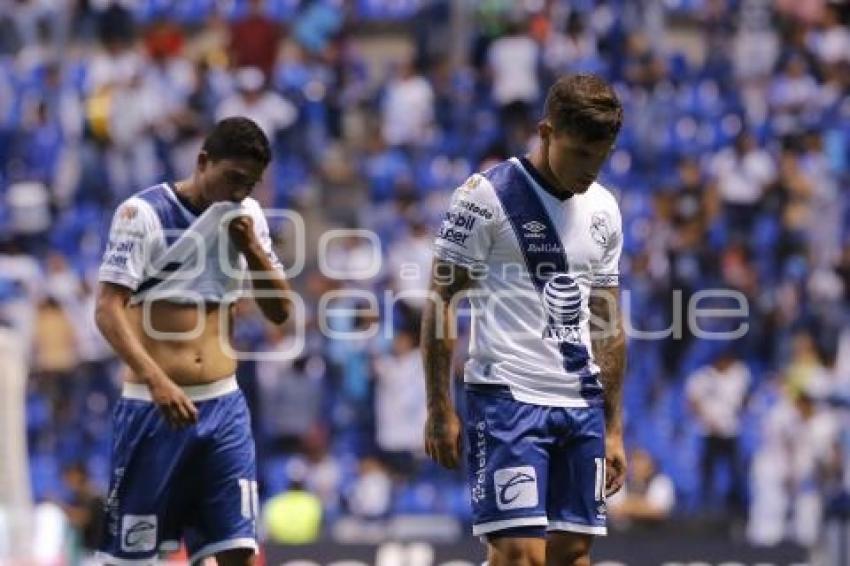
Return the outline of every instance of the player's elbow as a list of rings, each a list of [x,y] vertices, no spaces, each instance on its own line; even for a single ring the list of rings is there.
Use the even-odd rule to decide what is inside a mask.
[[[102,288],[96,297],[94,318],[97,327],[103,335],[107,335],[110,329],[114,326],[114,322],[119,311],[124,309],[124,298],[120,295],[109,291]]]
[[[109,305],[103,300],[99,299],[96,304],[94,316],[96,326],[101,333],[101,334],[106,335],[113,319],[113,314]]]

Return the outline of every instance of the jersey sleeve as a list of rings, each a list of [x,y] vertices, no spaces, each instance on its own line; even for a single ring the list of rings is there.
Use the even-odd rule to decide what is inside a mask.
[[[600,258],[593,266],[592,281],[592,287],[619,287],[619,264],[622,252],[623,240],[622,222],[620,212],[615,200],[611,196],[610,201],[611,205],[593,214],[591,221],[591,237],[603,249]]]
[[[494,227],[498,220],[499,211],[497,203],[493,202],[492,191],[488,181],[482,175],[474,175],[453,193],[450,206],[440,226],[434,245],[434,255],[441,260],[469,268],[481,267],[487,259],[492,246]]]
[[[160,231],[158,221],[154,214],[144,202],[132,198],[119,205],[113,217],[106,247],[98,275],[98,281],[114,283],[136,291],[146,275],[146,263],[152,258],[151,250],[155,237]]]

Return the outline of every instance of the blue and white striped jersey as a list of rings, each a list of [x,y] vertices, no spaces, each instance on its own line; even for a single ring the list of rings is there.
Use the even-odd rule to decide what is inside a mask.
[[[224,223],[233,215],[250,214],[259,241],[275,267],[283,272],[281,265],[273,250],[267,222],[257,201],[248,197],[240,203],[223,202],[213,204],[201,213],[194,211],[178,197],[172,186],[164,183],[145,189],[126,200],[117,208],[112,221],[107,245],[99,272],[99,281],[111,282],[128,288],[132,291],[131,304],[137,304],[147,297],[155,296],[173,302],[222,302],[228,295],[242,290],[246,262],[229,241]]]
[[[512,158],[481,174],[472,175],[455,193],[434,245],[437,258],[469,268],[476,281],[469,300],[473,311],[469,358],[464,370],[467,383],[508,385],[518,401],[549,406],[582,407],[601,402],[601,387],[591,350],[588,299],[592,287],[610,287],[619,285],[619,261],[623,242],[619,207],[613,195],[596,182],[584,193],[561,200],[545,188],[545,182],[527,160]]]

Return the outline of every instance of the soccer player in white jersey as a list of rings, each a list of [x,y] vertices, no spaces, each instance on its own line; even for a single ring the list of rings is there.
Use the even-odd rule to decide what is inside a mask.
[[[291,306],[283,270],[272,248],[267,222],[257,202],[249,196],[272,158],[268,139],[254,122],[238,116],[220,121],[206,139],[190,179],[152,186],[124,201],[115,212],[100,272],[96,316],[98,327],[126,366],[122,396],[115,410],[110,487],[106,505],[106,534],[97,557],[105,564],[153,564],[161,553],[178,549],[182,539],[187,545],[193,565],[213,555],[220,566],[245,566],[255,564],[257,503],[255,453],[247,407],[235,379],[236,362],[229,348],[233,300],[246,282],[254,286],[258,306],[269,322],[284,323]]]
[[[449,469],[457,467],[465,443],[474,516],[473,533],[487,540],[489,565],[587,565],[593,536],[606,534],[605,497],[620,489],[626,470],[621,418],[621,389],[625,360],[625,342],[619,308],[618,264],[622,245],[621,218],[614,196],[594,180],[612,148],[622,123],[622,108],[612,88],[596,75],[577,75],[560,78],[548,92],[543,119],[538,123],[539,145],[527,157],[513,158],[469,179],[455,193],[437,237],[431,287],[433,294],[423,313],[422,336],[429,413],[424,433],[426,452]],[[473,312],[469,357],[464,369],[467,412],[463,428],[449,398],[450,369],[453,344],[453,305],[461,295],[468,295]]]

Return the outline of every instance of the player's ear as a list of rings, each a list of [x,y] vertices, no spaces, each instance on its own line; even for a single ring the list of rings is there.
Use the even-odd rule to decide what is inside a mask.
[[[537,125],[538,133],[540,138],[544,145],[548,145],[548,144],[553,133],[553,129],[551,123],[547,120],[541,120]]]
[[[198,171],[203,172],[206,168],[210,161],[209,156],[207,152],[203,150],[199,152],[197,159],[197,163],[196,163]]]

